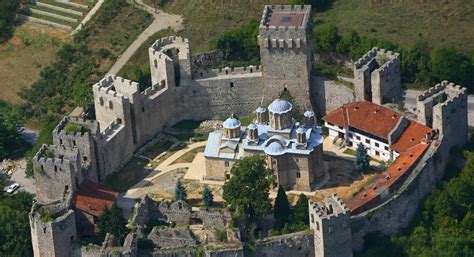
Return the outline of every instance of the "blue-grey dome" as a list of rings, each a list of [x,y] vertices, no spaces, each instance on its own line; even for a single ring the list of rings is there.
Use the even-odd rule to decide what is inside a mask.
[[[276,156],[285,154],[286,149],[285,148],[281,143],[277,141],[274,141],[264,148],[264,152],[269,155]]]
[[[251,123],[248,127],[249,130],[252,130],[257,129],[257,125],[253,123]]]
[[[306,111],[304,114],[304,116],[310,118],[310,117],[314,117],[314,112],[310,111]]]
[[[290,112],[292,109],[292,104],[285,100],[279,99],[275,99],[268,107],[269,111],[276,114],[282,114]]]
[[[257,108],[256,111],[258,113],[263,113],[267,110],[263,107],[261,106]]]
[[[306,133],[307,130],[303,127],[298,127],[300,128],[297,128],[296,132],[299,134]]]
[[[224,121],[223,126],[224,128],[229,129],[233,129],[237,128],[241,126],[241,124],[239,120],[232,116],[231,117]]]

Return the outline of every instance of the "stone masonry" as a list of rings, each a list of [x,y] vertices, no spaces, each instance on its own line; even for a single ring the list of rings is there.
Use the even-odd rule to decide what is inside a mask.
[[[357,101],[364,100],[370,101],[380,105],[388,102],[396,102],[401,96],[400,62],[400,58],[399,54],[374,47],[366,54],[354,63],[354,83],[356,98]]]

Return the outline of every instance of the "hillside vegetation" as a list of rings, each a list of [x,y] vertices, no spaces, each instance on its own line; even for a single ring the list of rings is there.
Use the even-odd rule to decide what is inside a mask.
[[[452,1],[442,0],[417,1],[401,0],[396,1],[390,0],[366,0],[362,1],[352,0],[335,0],[329,10],[319,13],[315,17],[319,24],[335,25],[344,33],[354,30],[360,34],[394,42],[404,46],[410,46],[420,41],[428,43],[430,47],[453,47],[468,53],[474,49],[474,5],[472,0],[456,0]]]

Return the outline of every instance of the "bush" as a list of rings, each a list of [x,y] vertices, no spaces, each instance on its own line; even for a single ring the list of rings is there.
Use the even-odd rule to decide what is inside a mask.
[[[16,14],[20,6],[20,0],[0,0],[0,43],[2,43],[6,41],[12,34],[13,28],[15,22]]]
[[[213,194],[211,190],[206,186],[205,186],[203,191],[202,194],[202,199],[204,206],[212,206],[213,202]]]
[[[228,62],[235,62],[244,61],[255,64],[259,62],[259,48],[257,40],[259,23],[256,21],[252,21],[247,25],[241,27],[241,28],[223,33],[215,42],[213,48],[218,49],[223,52],[224,56],[224,60]]]

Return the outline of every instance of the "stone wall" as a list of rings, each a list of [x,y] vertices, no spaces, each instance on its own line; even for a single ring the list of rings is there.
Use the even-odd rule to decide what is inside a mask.
[[[192,56],[192,60],[191,64],[192,70],[201,70],[206,69],[213,66],[215,67],[218,66],[222,67],[224,62],[223,54],[222,51],[218,50],[214,50],[214,51],[199,54]]]
[[[379,231],[388,235],[392,235],[400,233],[403,228],[408,228],[418,210],[420,202],[431,192],[436,183],[442,179],[448,161],[450,146],[446,141],[442,141],[439,147],[432,146],[425,154],[397,193],[384,203],[366,212],[351,217],[353,249],[360,250],[364,247],[364,236],[371,232]]]
[[[338,108],[344,104],[352,102],[355,100],[354,91],[342,84],[342,83],[322,77],[313,77],[312,82],[312,98],[316,105],[319,112],[318,115],[321,117],[327,113]]]
[[[154,227],[150,233],[147,238],[153,242],[155,248],[164,249],[170,249],[188,247],[196,247],[197,243],[191,234],[191,232],[186,228],[166,228]]]
[[[286,257],[290,256],[307,257],[313,257],[315,248],[314,247],[314,237],[312,232],[306,231],[302,231],[304,232],[299,232],[285,235],[267,238],[256,242],[256,251],[250,256],[261,257]]]

